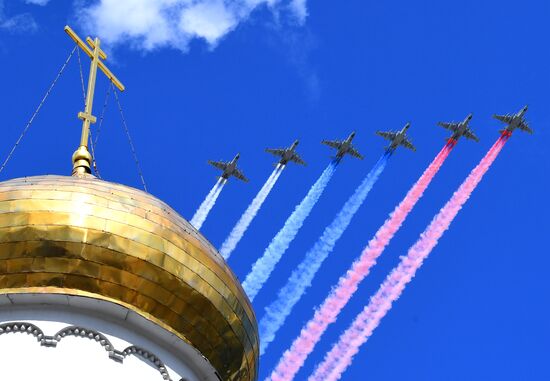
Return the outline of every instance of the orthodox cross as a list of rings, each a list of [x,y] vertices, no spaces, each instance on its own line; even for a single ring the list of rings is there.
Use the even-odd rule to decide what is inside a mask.
[[[87,91],[84,111],[78,113],[78,118],[83,121],[80,145],[72,156],[73,166],[72,174],[77,176],[91,173],[92,156],[88,150],[88,144],[90,129],[90,125],[96,122],[96,118],[92,113],[97,70],[99,68],[107,77],[120,91],[124,91],[124,86],[107,67],[103,61],[108,57],[100,47],[100,41],[97,37],[93,40],[89,37],[86,38],[87,45],[69,26],[65,26],[64,30],[89,57],[91,60]]]

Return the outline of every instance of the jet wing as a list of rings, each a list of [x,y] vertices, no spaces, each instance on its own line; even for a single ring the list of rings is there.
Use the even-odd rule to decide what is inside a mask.
[[[232,174],[232,176],[236,177],[236,178],[245,182],[247,182],[249,181],[248,178],[246,178],[240,170],[236,169],[235,169]]]
[[[285,150],[283,149],[269,149],[269,148],[265,150],[267,153],[270,153],[276,156],[283,156],[285,152]]]
[[[333,148],[339,149],[342,145],[342,142],[340,141],[335,141],[323,140],[321,143],[329,146]]]
[[[412,150],[412,151],[416,151],[416,149],[414,145],[408,140],[404,139],[400,144],[406,148]]]
[[[533,130],[529,127],[528,123],[524,122],[523,122],[519,124],[518,128],[530,134],[533,134]]]
[[[354,148],[350,148],[348,152],[350,155],[354,157],[362,160],[364,157]]]
[[[457,123],[456,123],[438,122],[437,125],[444,128],[449,130],[454,131],[456,130],[459,124]]]
[[[209,164],[219,169],[224,170],[229,166],[227,164],[223,162],[213,161],[208,161]]]
[[[468,139],[475,140],[473,141],[479,142],[479,138],[469,129],[467,129],[464,133],[463,135]]]
[[[513,117],[509,115],[495,115],[497,114],[493,115],[494,118],[507,124],[509,124],[513,122]]]
[[[301,159],[299,155],[295,154],[294,154],[290,160],[298,164],[305,165],[307,164]]]
[[[388,140],[394,140],[397,134],[394,132],[389,132],[377,131],[376,134]]]

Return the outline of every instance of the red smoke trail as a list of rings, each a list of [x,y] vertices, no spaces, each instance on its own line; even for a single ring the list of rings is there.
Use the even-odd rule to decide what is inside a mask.
[[[292,380],[328,327],[334,321],[356,291],[361,281],[368,275],[371,268],[402,224],[411,210],[420,198],[450,153],[455,144],[449,143],[441,150],[419,179],[409,191],[403,200],[394,210],[347,273],[340,278],[338,285],[334,288],[321,306],[315,313],[314,317],[303,328],[299,337],[295,339],[290,349],[286,351],[268,380],[279,381],[288,381]]]
[[[358,353],[360,346],[366,342],[391,307],[393,302],[398,299],[407,284],[411,281],[415,274],[449,226],[500,152],[509,137],[502,135],[447,203],[435,217],[416,243],[409,250],[407,256],[402,257],[400,264],[394,269],[382,284],[363,311],[358,315],[350,327],[340,336],[339,340],[325,357],[323,362],[318,366],[308,381],[337,381],[352,362],[354,355]]]

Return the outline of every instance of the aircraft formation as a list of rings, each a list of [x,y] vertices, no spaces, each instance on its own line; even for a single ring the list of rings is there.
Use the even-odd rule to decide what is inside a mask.
[[[400,259],[400,263],[392,270],[376,292],[318,365],[307,381],[337,381],[394,303],[422,265],[466,202],[515,130],[533,133],[525,119],[526,105],[516,113],[492,116],[505,124],[495,142],[425,229],[418,240]],[[461,138],[478,142],[479,138],[470,126],[472,113],[460,121],[438,122],[437,125],[450,131],[441,149],[372,237],[359,256],[354,259],[323,301],[314,311],[288,349],[284,352],[266,381],[292,381],[324,334],[336,320],[357,291],[361,282],[369,275],[370,271],[405,221]],[[393,153],[401,146],[415,152],[416,148],[408,135],[412,123],[407,123],[398,131],[375,131],[377,135],[389,142],[379,158],[319,237],[294,268],[274,297],[265,307],[258,324],[260,338],[259,355],[263,356],[292,316],[294,309],[307,293],[318,273],[384,171]],[[257,256],[241,286],[252,303],[267,283],[331,180],[337,166],[347,156],[363,160],[363,156],[352,143],[357,133],[353,132],[343,140],[322,140],[321,143],[335,150],[332,160],[310,188],[304,198],[297,204],[280,229],[273,237],[261,255]],[[220,254],[227,261],[244,235],[286,165],[290,162],[306,165],[296,150],[299,143],[296,139],[290,147],[277,149],[267,148],[267,152],[279,158],[275,169],[249,205],[220,248]],[[218,183],[209,194],[219,194],[219,182],[224,183],[237,171],[237,178],[243,174],[235,167],[238,156],[231,162],[213,164],[224,171]],[[217,200],[214,196],[204,202],[209,208],[199,208],[195,215],[207,215]],[[201,225],[192,224],[200,231]]]
[[[466,116],[464,120],[459,122],[438,122],[437,125],[453,132],[447,143],[454,146],[463,135],[467,139],[479,142],[479,139],[469,126],[469,124],[473,117],[471,113]],[[515,129],[517,129],[532,134],[533,132],[526,121],[524,117],[528,109],[527,105],[516,113],[512,114],[501,115],[493,114],[494,118],[506,124],[505,128],[499,131],[503,135],[510,136]],[[391,142],[385,149],[388,152],[392,153],[400,146],[416,152],[416,148],[412,143],[407,134],[411,125],[409,121],[400,131],[377,131],[375,134]],[[336,154],[332,157],[339,162],[347,155],[361,160],[365,157],[353,146],[352,142],[356,135],[355,130],[345,140],[324,140],[320,143],[337,150]],[[307,165],[305,161],[300,157],[296,150],[300,140],[295,140],[292,145],[287,148],[278,148],[276,149],[268,148],[264,151],[280,158],[276,165],[285,165],[291,162],[302,165]],[[222,171],[220,178],[227,180],[232,176],[244,182],[248,182],[249,180],[236,165],[241,155],[237,154],[232,161],[227,162],[219,161],[208,161],[209,164]]]

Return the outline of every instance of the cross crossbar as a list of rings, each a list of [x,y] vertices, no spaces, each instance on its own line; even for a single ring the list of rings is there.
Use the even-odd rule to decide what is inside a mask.
[[[92,60],[94,54],[92,49],[96,49],[93,40],[89,37],[86,39],[91,48],[83,41],[69,26],[65,26],[64,30]],[[124,91],[125,87],[116,77],[106,66],[102,61],[98,61],[98,66],[103,72],[113,83],[120,91]],[[106,55],[101,49],[100,51],[99,55],[104,61],[107,57]]]

